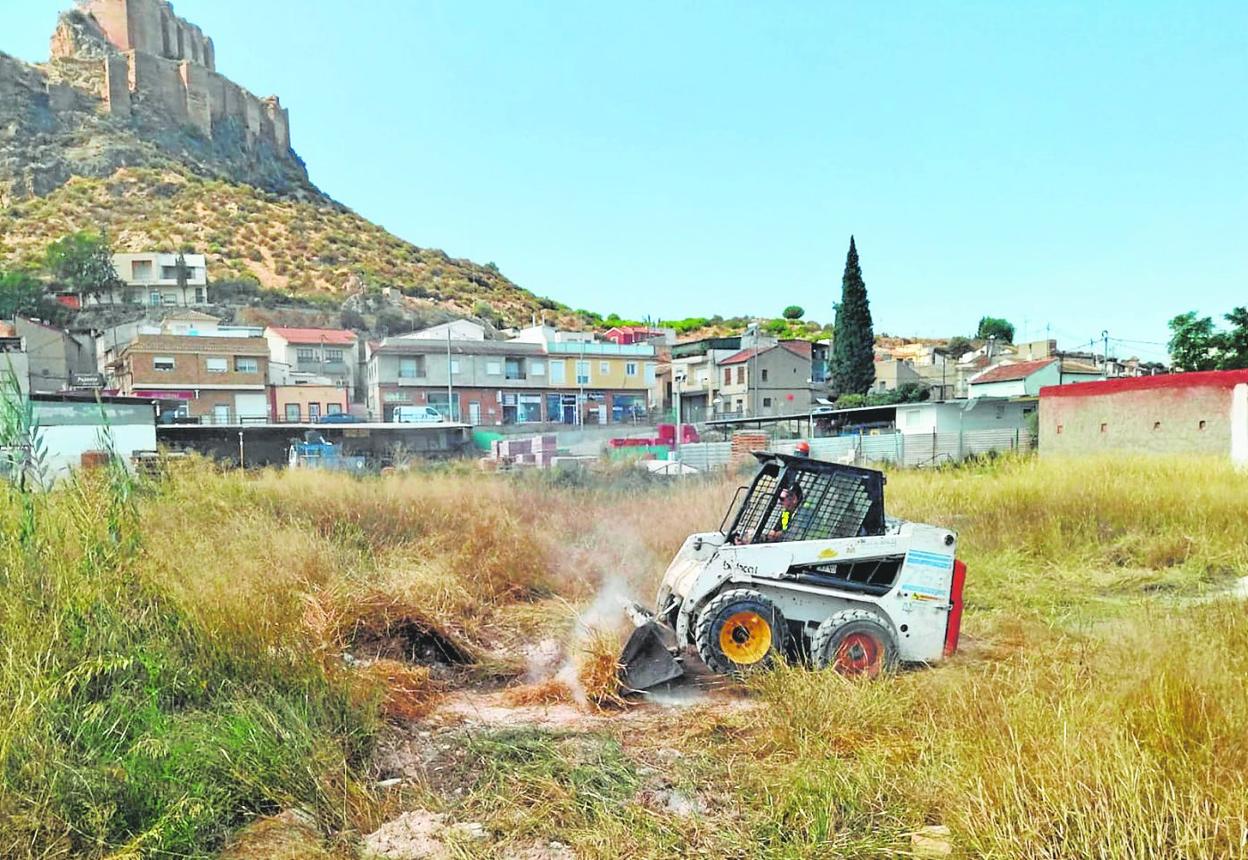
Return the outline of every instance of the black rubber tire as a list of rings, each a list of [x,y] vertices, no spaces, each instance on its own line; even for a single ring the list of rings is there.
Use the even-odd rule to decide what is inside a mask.
[[[890,672],[896,668],[898,660],[898,646],[893,630],[876,614],[866,609],[850,609],[836,613],[824,621],[817,629],[811,641],[811,659],[816,668],[836,667],[844,675],[874,677],[883,672]],[[836,656],[843,642],[851,636],[858,637],[868,637],[875,642],[879,652],[878,666],[868,671],[855,671],[847,667],[837,665]]]
[[[704,606],[699,614],[695,628],[695,642],[699,655],[708,668],[717,673],[738,676],[748,671],[768,669],[786,652],[787,626],[782,614],[772,601],[757,591],[746,589],[733,589],[718,594]],[[720,645],[720,631],[729,617],[740,611],[753,611],[762,617],[770,627],[772,642],[767,654],[760,661],[747,665],[739,664],[725,654]]]

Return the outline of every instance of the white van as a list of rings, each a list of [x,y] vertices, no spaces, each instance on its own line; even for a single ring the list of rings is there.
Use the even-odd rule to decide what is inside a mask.
[[[435,408],[428,406],[399,406],[394,409],[392,417],[393,423],[439,423],[443,421],[443,417]]]

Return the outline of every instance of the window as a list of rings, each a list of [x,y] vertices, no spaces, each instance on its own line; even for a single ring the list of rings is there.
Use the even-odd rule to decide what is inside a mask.
[[[600,361],[600,372],[603,376],[610,374],[610,363],[606,361]]]
[[[160,291],[152,290],[149,294],[149,305],[154,306],[160,306],[162,302]]]
[[[1060,424],[1058,424],[1056,429],[1056,433],[1059,435],[1063,434],[1064,425]]]
[[[342,408],[341,404],[335,403],[326,403],[326,414],[332,415],[342,414]]]
[[[576,361],[576,381],[578,385],[590,384],[590,362],[586,361]]]
[[[507,358],[505,361],[505,378],[511,380],[522,380],[526,378],[522,359],[514,358]]]
[[[766,396],[763,400],[763,408],[770,408],[772,405],[772,399]]]
[[[259,372],[258,359],[247,357],[236,357],[234,362],[235,366],[235,372],[253,374]]]
[[[529,374],[533,376],[545,376],[545,366],[544,362],[536,360],[530,360],[529,365]]]
[[[313,402],[308,404],[308,409],[309,421],[314,423],[321,417],[321,412],[320,403]]]
[[[1199,422],[1198,429],[1202,431],[1206,429],[1206,421],[1204,420],[1200,420]]]
[[[1100,426],[1100,432],[1103,433],[1107,433],[1108,426],[1107,423],[1101,423]]]
[[[297,423],[300,421],[301,415],[300,405],[297,403],[287,403],[285,406],[285,421],[292,423]]]
[[[399,368],[399,379],[412,379],[425,377],[424,356],[400,357]]]
[[[732,368],[730,367],[724,369],[724,385],[729,387],[732,383]]]
[[[152,280],[153,265],[151,261],[132,261],[132,281],[148,281]]]
[[[153,366],[154,370],[164,372],[173,371],[175,367],[175,359],[172,357],[158,356],[153,358]]]
[[[540,423],[542,419],[541,395],[519,395],[517,409],[517,423]]]
[[[305,347],[301,347],[296,350],[297,362],[314,362],[316,359],[316,354],[314,349]]]
[[[222,357],[210,357],[205,360],[207,373],[226,373],[228,369],[228,363],[226,359]]]
[[[551,384],[564,384],[566,381],[565,371],[566,373],[566,366],[564,361],[560,360],[551,362],[549,366],[550,372],[549,376]]]
[[[740,364],[737,368],[737,378],[736,380],[738,385],[745,384],[745,366]]]
[[[195,302],[198,304],[205,304],[207,301],[205,288],[201,287],[195,287]]]
[[[487,375],[502,375],[502,363],[495,361],[490,361],[486,363],[486,371]]]
[[[768,382],[768,369],[761,369],[761,382]]]
[[[638,366],[636,362],[627,362],[625,366],[626,375],[630,377],[634,377],[638,375]]]
[[[344,354],[342,349],[327,349],[325,353],[325,360],[328,362],[342,363],[344,359]]]
[[[178,274],[178,270],[177,266],[162,266],[161,271],[161,276],[162,280],[177,280]]]
[[[1161,430],[1161,422],[1159,421],[1155,421],[1153,425],[1153,431],[1157,431]]]
[[[168,292],[163,294],[163,304],[167,306],[176,306],[178,303],[178,298],[176,293]]]

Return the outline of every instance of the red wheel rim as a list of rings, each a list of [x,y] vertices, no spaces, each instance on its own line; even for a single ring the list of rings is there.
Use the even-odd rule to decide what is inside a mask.
[[[836,652],[835,668],[844,675],[875,677],[880,671],[882,665],[883,649],[879,641],[868,633],[850,633],[838,644]]]

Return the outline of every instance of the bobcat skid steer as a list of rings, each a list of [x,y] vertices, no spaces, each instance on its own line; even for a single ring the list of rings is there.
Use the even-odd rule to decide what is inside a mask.
[[[872,677],[901,663],[932,663],[953,653],[958,643],[966,567],[955,558],[956,534],[943,528],[887,518],[884,512],[884,475],[878,471],[782,454],[754,453],[762,466],[749,487],[741,487],[719,531],[690,535],[665,573],[653,613],[634,603],[627,609],[636,627],[621,655],[621,680],[626,689],[640,691],[680,678],[685,647],[694,646],[709,670],[734,675],[767,667],[782,657],[833,667],[845,674]]]

